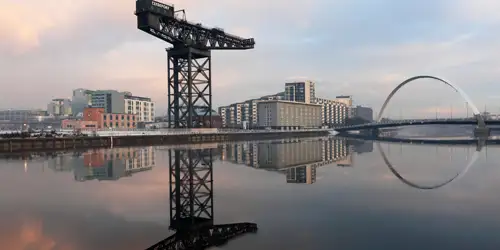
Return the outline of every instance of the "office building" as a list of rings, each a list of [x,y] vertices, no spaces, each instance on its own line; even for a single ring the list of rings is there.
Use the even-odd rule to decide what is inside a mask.
[[[315,128],[320,128],[322,124],[321,105],[296,102],[270,100],[272,101],[260,101],[258,104],[258,128],[285,129]]]
[[[249,127],[250,129],[256,127],[258,127],[258,103],[261,101],[259,100],[253,99],[255,100],[249,100],[245,102],[248,104],[248,117]]]
[[[0,113],[0,121],[6,121],[21,122],[40,121],[45,117],[47,116],[47,111],[45,111],[36,109],[34,110],[1,110]]]
[[[125,95],[124,97],[125,113],[130,114],[135,114],[139,122],[154,122],[155,112],[155,106],[151,99],[151,98],[135,96],[131,95]]]
[[[348,107],[345,103],[339,102],[335,100],[331,100],[320,98],[316,98],[316,104],[321,105],[322,123],[323,126],[327,126],[331,127],[336,125],[340,125],[345,123],[348,116]]]
[[[304,82],[299,82],[285,83],[285,100],[295,102],[300,102],[309,104],[310,103],[314,103],[315,99],[315,84],[311,81],[302,81]]]
[[[259,98],[247,100],[243,102],[234,103],[227,106],[219,107],[218,111],[220,115],[222,123],[222,127],[229,128],[241,128],[250,129],[254,128],[258,126],[258,107],[257,103],[261,101],[272,100],[285,100],[285,92],[280,92],[275,94],[263,96]]]
[[[81,89],[77,89],[73,90],[73,93],[71,101],[71,107],[73,115],[74,116],[79,116],[83,115],[83,110],[88,107],[92,106],[92,95],[93,91],[86,89],[79,88]]]
[[[103,108],[105,113],[109,113],[122,114],[126,113],[125,106],[125,95],[131,94],[127,92],[119,92],[115,90],[97,90],[92,93],[91,98],[92,107],[97,108]]]
[[[53,99],[47,106],[47,112],[49,115],[58,116],[68,116],[72,115],[71,102],[71,100],[67,99],[62,99],[57,98],[59,99]]]
[[[250,107],[250,102],[243,102],[241,103],[235,103],[228,106],[219,108],[219,112],[221,120],[223,127],[234,128],[248,128],[248,125],[251,118]]]
[[[335,101],[341,103],[345,104],[346,106],[351,107],[353,102],[352,97],[353,96],[344,95],[340,95],[342,96],[336,96],[336,97]]]
[[[347,118],[353,117],[352,116],[352,107],[353,103],[352,96],[344,95],[339,95],[341,96],[337,96],[335,100],[337,102],[342,103],[346,105],[348,109]]]
[[[59,117],[49,116],[46,110],[32,109],[34,110],[0,110],[0,129],[26,129],[30,128],[35,129],[46,129],[59,128],[61,124],[61,121]]]
[[[373,115],[373,110],[371,109],[373,108],[360,106],[359,105],[352,108],[352,117],[358,117],[366,121],[371,122],[372,122],[374,118]]]

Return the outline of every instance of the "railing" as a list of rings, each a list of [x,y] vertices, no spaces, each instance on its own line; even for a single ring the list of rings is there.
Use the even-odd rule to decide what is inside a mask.
[[[477,119],[473,118],[440,118],[436,119],[414,119],[396,120],[392,120],[386,121],[386,120],[379,122],[374,122],[362,124],[355,125],[339,126],[332,129],[340,129],[358,127],[365,127],[374,126],[382,124],[393,124],[414,123],[419,123],[432,122],[445,121],[443,122],[450,121],[467,121],[469,120],[474,121]]]
[[[149,135],[147,136],[156,135],[185,135],[208,134],[247,134],[270,133],[286,133],[309,132],[321,132],[330,131],[330,129],[309,129],[287,130],[253,130],[231,129],[203,128],[199,129],[82,129],[77,131],[83,134],[93,136],[136,136]],[[66,134],[75,134],[76,131],[69,129],[62,129],[56,132]]]

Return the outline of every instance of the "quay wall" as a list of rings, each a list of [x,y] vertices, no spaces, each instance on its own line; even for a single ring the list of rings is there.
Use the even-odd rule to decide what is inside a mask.
[[[139,135],[117,136],[93,136],[71,137],[37,138],[26,138],[0,139],[0,152],[40,151],[51,150],[85,149],[96,148],[121,147],[161,145],[186,144],[194,144],[216,142],[229,142],[234,141],[257,140],[282,139],[287,138],[312,137],[323,136],[329,135],[329,131],[305,131],[283,132],[276,132],[272,131],[265,133],[213,133],[191,134],[157,135]]]

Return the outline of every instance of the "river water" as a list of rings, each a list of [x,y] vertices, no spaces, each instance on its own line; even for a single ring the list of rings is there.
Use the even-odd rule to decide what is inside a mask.
[[[499,148],[494,147],[417,145],[377,143],[326,137],[322,138],[198,145],[194,148],[173,149],[166,147],[121,148],[44,154],[2,155],[0,161],[0,249],[12,250],[57,249],[71,250],[128,249],[145,249],[174,234],[201,232],[194,217],[208,221],[204,228],[215,227],[227,224],[248,222],[257,224],[259,230],[231,238],[224,244],[213,249],[488,249],[500,249],[500,202],[499,198],[500,183]],[[174,226],[172,222],[181,217],[188,221],[183,228]],[[175,208],[176,199],[180,197],[181,208]],[[176,194],[175,185],[176,181],[182,191]],[[180,215],[171,220],[171,210]]]

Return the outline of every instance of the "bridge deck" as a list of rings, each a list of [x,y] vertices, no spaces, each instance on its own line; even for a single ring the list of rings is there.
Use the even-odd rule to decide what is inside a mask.
[[[385,128],[396,127],[411,126],[434,125],[476,125],[477,121],[474,119],[415,119],[410,120],[405,120],[386,122],[378,122],[356,125],[337,127],[333,129],[338,132],[342,132],[362,130],[378,129]],[[485,120],[485,125],[500,125],[500,120]]]

